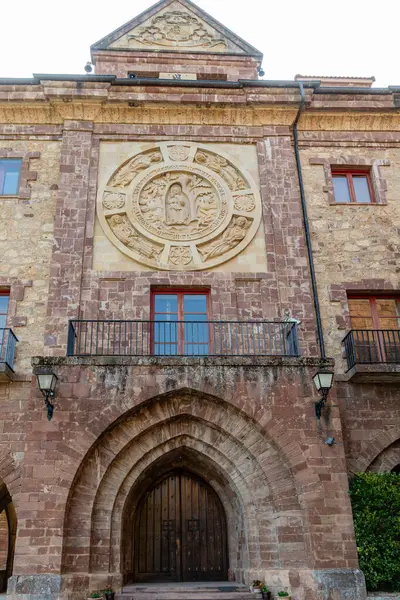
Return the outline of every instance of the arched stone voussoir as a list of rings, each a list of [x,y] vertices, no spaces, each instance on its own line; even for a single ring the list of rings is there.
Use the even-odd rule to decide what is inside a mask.
[[[68,498],[65,519],[63,557],[63,565],[66,572],[85,572],[89,567],[92,542],[109,545],[111,512],[102,498],[108,498],[108,502],[113,506],[118,492],[128,474],[144,456],[174,437],[185,435],[203,443],[204,448],[214,448],[218,454],[213,460],[225,468],[227,477],[233,463],[237,469],[232,481],[244,479],[250,492],[243,492],[255,505],[265,503],[273,510],[275,493],[281,505],[283,497],[287,510],[299,510],[299,505],[294,479],[286,460],[269,434],[244,412],[219,398],[185,390],[178,393],[174,392],[149,400],[119,419],[102,434],[86,455],[79,468]],[[100,533],[92,528],[99,514],[102,520]],[[265,513],[265,523],[269,519]]]
[[[374,439],[370,440],[367,445],[357,458],[350,460],[348,464],[348,468],[349,472],[354,474],[360,472],[366,472],[372,464],[379,456],[383,452],[393,444],[400,440],[399,431],[397,427],[393,427],[377,434]]]

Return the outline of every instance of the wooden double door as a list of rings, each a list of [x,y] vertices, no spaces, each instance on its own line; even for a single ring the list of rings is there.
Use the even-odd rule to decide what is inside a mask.
[[[227,538],[225,513],[219,498],[211,487],[203,480],[190,472],[180,471],[173,471],[154,484],[144,496],[137,510],[134,531],[134,562],[135,582],[222,581],[227,579]]]

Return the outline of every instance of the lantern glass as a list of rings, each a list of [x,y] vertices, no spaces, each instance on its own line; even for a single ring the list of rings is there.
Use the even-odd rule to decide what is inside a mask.
[[[330,390],[332,387],[334,374],[330,371],[319,371],[314,375],[313,380],[317,391],[324,390]]]
[[[42,392],[54,393],[56,385],[58,379],[56,375],[51,371],[47,371],[37,374],[37,379],[39,387]]]

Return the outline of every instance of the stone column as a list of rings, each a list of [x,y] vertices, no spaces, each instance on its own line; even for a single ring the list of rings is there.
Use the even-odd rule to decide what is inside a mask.
[[[51,265],[45,345],[48,354],[53,356],[65,355],[67,342],[68,320],[79,317],[85,233],[88,199],[93,122],[65,121],[64,125],[60,165],[59,195],[56,210],[54,237],[55,238]]]

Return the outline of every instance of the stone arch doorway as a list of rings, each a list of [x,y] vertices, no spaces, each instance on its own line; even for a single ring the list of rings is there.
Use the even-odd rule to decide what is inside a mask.
[[[135,512],[134,535],[134,578],[135,582],[218,581],[227,580],[228,571],[227,558],[227,540],[226,517],[221,501],[211,486],[200,476],[188,470],[174,469],[156,480],[143,495]]]
[[[0,479],[0,593],[6,591],[7,587],[7,581],[12,574],[13,568],[15,544],[17,525],[16,512],[10,495],[6,486]]]

